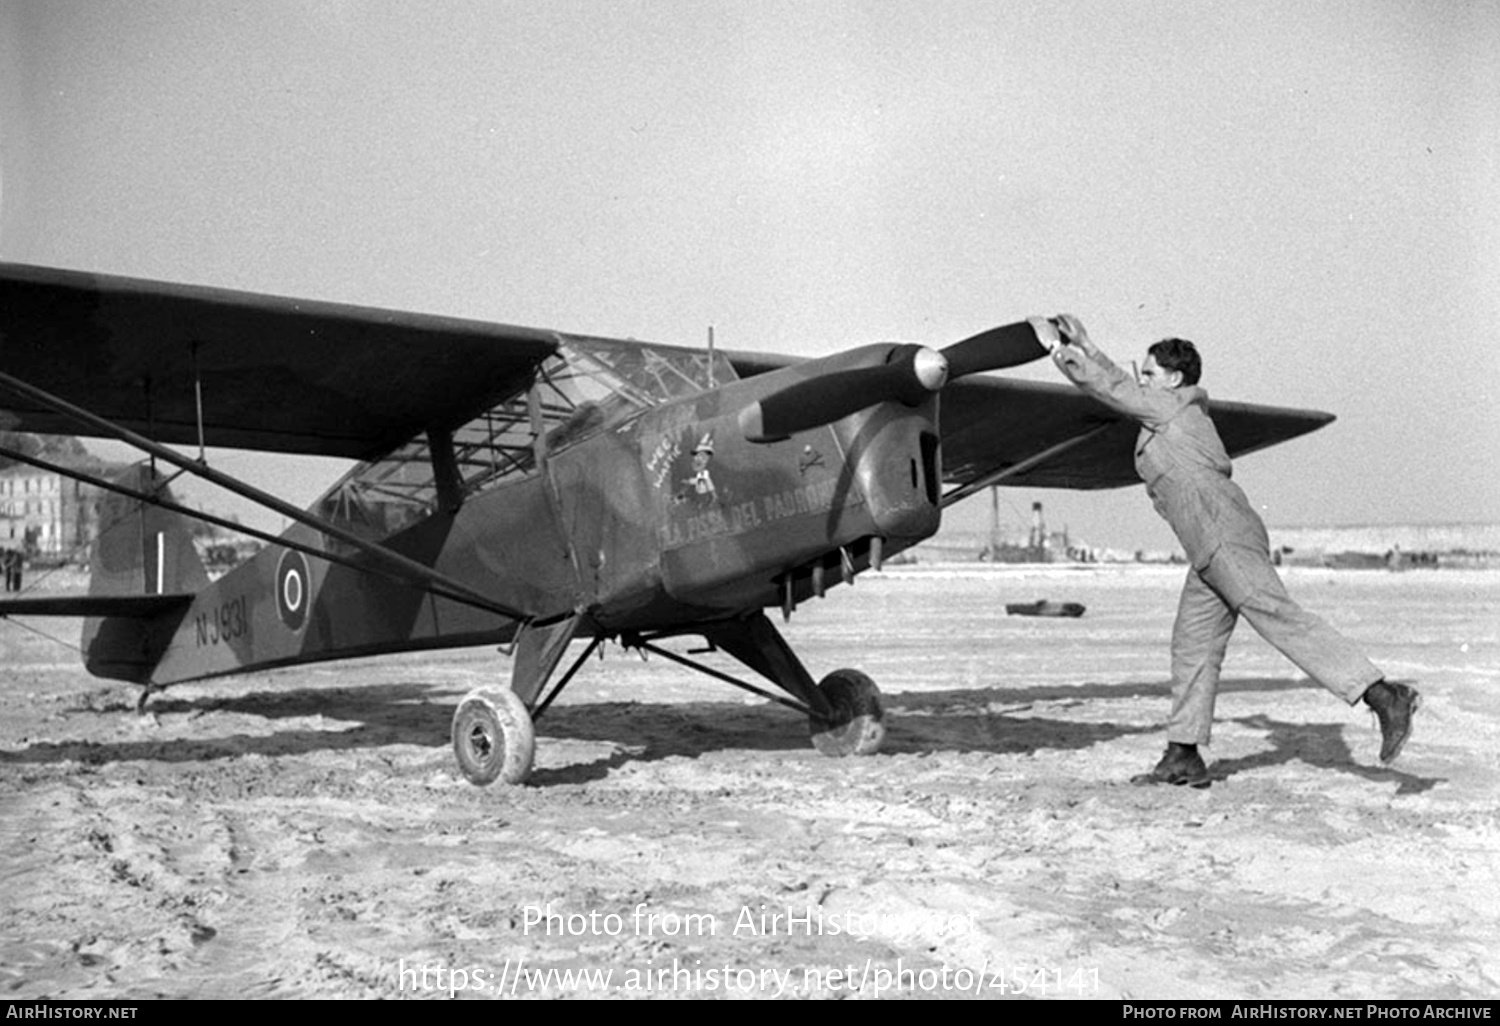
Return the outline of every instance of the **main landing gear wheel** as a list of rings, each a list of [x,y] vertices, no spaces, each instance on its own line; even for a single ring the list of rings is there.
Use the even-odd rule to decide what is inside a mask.
[[[826,720],[816,715],[810,716],[810,728],[814,747],[826,756],[870,755],[878,750],[884,738],[883,712],[877,687],[866,674],[853,669],[840,669],[829,674],[817,685],[833,708],[831,719]]]
[[[469,782],[483,787],[499,779],[509,785],[524,782],[532,767],[535,748],[534,728],[531,717],[523,701],[509,688],[479,688],[466,695],[455,712],[452,729],[452,743],[460,771]]]

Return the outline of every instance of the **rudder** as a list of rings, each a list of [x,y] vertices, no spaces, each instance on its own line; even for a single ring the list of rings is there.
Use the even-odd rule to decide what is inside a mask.
[[[208,575],[194,546],[187,519],[177,513],[119,493],[106,492],[101,499],[90,566],[89,596],[190,595],[209,585]],[[112,616],[86,619],[82,635],[85,666],[95,676],[146,683],[180,622],[183,610],[146,616]],[[133,491],[172,501],[171,491],[148,463],[132,465],[114,482]]]

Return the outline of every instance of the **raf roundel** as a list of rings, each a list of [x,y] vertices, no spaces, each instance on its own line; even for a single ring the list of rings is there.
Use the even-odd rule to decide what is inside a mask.
[[[300,630],[305,625],[310,596],[310,583],[307,562],[300,552],[286,551],[279,562],[276,581],[276,592],[278,611],[282,622],[293,631]]]

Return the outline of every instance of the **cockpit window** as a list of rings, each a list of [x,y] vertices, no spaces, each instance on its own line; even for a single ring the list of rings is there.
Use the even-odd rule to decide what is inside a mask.
[[[737,379],[732,365],[723,354],[570,335],[538,370],[535,380],[453,432],[453,454],[464,498],[534,472],[539,437],[549,453],[561,451],[650,408]],[[431,514],[436,507],[437,491],[428,437],[420,435],[379,460],[358,464],[319,500],[315,513],[363,537],[383,538]]]

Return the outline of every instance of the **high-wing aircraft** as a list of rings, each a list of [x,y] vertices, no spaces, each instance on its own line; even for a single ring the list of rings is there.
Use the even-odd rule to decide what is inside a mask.
[[[815,359],[696,349],[31,266],[0,264],[0,430],[119,438],[151,457],[112,481],[15,451],[0,453],[104,489],[88,596],[9,598],[0,614],[84,615],[84,664],[93,675],[140,684],[143,697],[174,683],[325,659],[474,644],[511,645],[511,681],[467,694],[454,713],[452,740],[460,771],[475,784],[523,781],[533,764],[534,722],[606,639],[663,656],[787,705],[808,717],[815,747],[829,755],[870,754],[885,732],[877,687],[860,671],[837,668],[816,681],[765,611],[784,613],[936,533],[943,508],[994,484],[1098,490],[1135,483],[1131,452],[1136,428],[1068,385],[1026,383],[985,374],[1041,357],[1048,321],[1018,321],[940,348],[882,342]],[[294,525],[233,571],[210,581],[190,541],[188,510],[172,499],[162,462],[230,489],[289,518]],[[305,512],[207,465],[202,446],[351,458],[356,466]],[[1318,412],[1216,401],[1210,411],[1233,456],[1299,436],[1333,419]],[[778,695],[659,643],[674,636],[697,636],[785,692]],[[558,674],[574,639],[586,649]],[[200,459],[170,447],[199,445]]]

